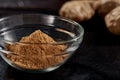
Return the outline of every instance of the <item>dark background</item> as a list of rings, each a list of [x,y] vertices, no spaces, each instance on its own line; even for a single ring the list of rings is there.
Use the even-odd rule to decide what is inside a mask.
[[[112,34],[107,30],[103,19],[96,13],[94,17],[88,21],[80,22],[80,24],[84,27],[85,31],[83,43],[81,44],[79,48],[71,58],[62,66],[54,71],[47,73],[43,73],[35,74],[27,73],[14,69],[6,64],[0,57],[0,80],[120,80],[120,36],[117,36]],[[58,15],[58,11],[63,3],[66,1],[64,0],[0,0],[0,15],[1,17],[15,14],[26,13],[42,13],[47,14]]]

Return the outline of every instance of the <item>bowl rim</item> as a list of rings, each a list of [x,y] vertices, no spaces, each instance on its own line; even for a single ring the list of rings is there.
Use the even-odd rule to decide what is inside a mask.
[[[22,14],[17,14],[4,17],[0,18],[0,23],[5,20],[11,18],[9,17],[20,16],[27,15],[25,16],[31,15],[35,15],[46,16],[50,16],[58,19],[66,22],[67,23],[69,23],[79,27],[80,29],[80,34],[77,36],[76,36],[73,38],[69,40],[63,41],[54,42],[44,43],[35,43],[25,42],[11,41],[4,39],[0,37],[0,40],[6,42],[7,43],[14,44],[12,43],[19,44],[56,44],[54,45],[59,44],[70,43],[71,42],[79,40],[78,39],[83,37],[84,33],[84,29],[80,24],[75,21],[65,17],[53,15],[48,14],[36,13],[26,13]],[[1,32],[1,29],[0,31]],[[1,36],[1,33],[0,34]]]

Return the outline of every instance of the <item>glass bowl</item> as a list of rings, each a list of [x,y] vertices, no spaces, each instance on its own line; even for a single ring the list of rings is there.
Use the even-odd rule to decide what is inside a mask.
[[[84,31],[84,30],[81,25],[71,20],[64,18],[56,16],[51,15],[39,14],[17,14],[19,15],[14,15],[6,17],[0,19],[0,54],[3,59],[11,66],[17,69],[29,72],[48,72],[56,69],[66,62],[75,51],[80,45],[83,39]],[[28,42],[20,42],[20,40],[24,37],[26,37],[33,33],[33,32],[37,30],[39,30],[46,34],[54,40],[54,42],[34,42],[36,43]],[[44,51],[42,55],[40,52],[41,48],[37,48],[42,46],[43,50],[45,47],[45,53]],[[58,50],[57,48],[59,47],[61,46],[63,47],[62,50]],[[37,46],[38,47],[31,48],[29,48],[33,46]],[[18,48],[19,52],[14,51]],[[11,45],[13,46],[11,51],[10,47]],[[58,58],[61,58],[61,60],[58,60]],[[38,38],[39,40],[39,37],[37,37],[34,39]],[[34,62],[32,65],[32,61]],[[47,61],[47,62],[44,61],[48,60]],[[33,67],[36,66],[38,67]],[[30,62],[29,60],[30,58]],[[28,59],[28,63],[27,61]],[[18,54],[19,53],[21,54]]]

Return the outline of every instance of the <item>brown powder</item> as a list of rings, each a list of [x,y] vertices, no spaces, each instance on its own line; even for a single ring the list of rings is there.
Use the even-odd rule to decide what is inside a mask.
[[[23,68],[30,69],[44,69],[49,67],[54,66],[62,62],[63,62],[64,58],[65,60],[66,55],[54,56],[55,55],[62,53],[63,51],[66,47],[65,45],[45,44],[35,44],[38,43],[48,43],[53,42],[55,43],[56,41],[52,38],[46,34],[39,30],[37,30],[28,36],[23,37],[20,41],[20,42],[29,43],[33,43],[31,44],[11,44],[7,45],[7,49],[17,55],[9,54],[5,56],[16,65]]]

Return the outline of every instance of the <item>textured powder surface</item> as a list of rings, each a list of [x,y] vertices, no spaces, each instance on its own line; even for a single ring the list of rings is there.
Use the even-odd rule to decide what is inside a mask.
[[[54,66],[62,62],[63,62],[64,58],[65,60],[66,55],[55,56],[53,55],[61,54],[66,47],[65,45],[57,45],[53,44],[55,45],[49,44],[35,44],[38,43],[48,43],[53,42],[55,43],[56,41],[46,34],[40,31],[41,30],[37,30],[28,36],[23,37],[20,41],[21,42],[28,43],[32,43],[30,44],[15,44],[7,45],[7,49],[15,54],[18,54],[16,55],[11,55],[13,54],[6,55],[7,58],[15,64],[20,67],[28,69],[44,69],[49,67]]]

